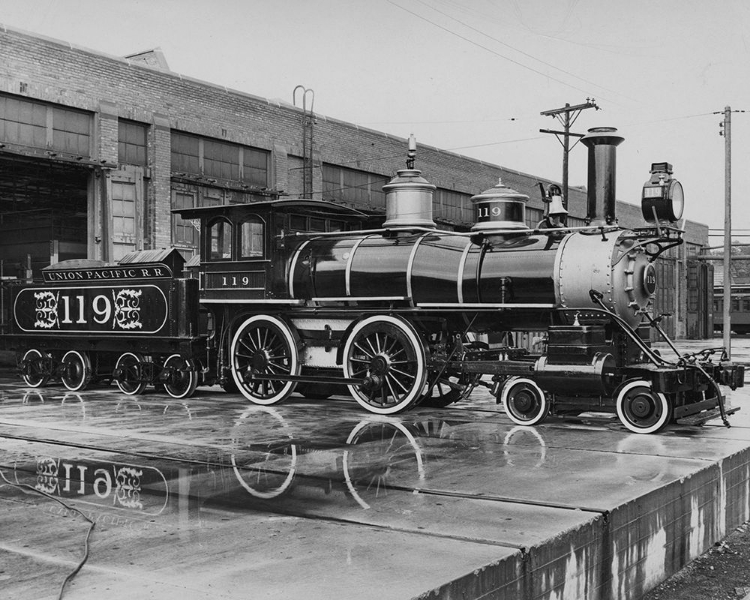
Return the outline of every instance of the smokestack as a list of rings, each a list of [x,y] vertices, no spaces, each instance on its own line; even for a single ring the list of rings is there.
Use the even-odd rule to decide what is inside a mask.
[[[587,134],[581,139],[582,143],[588,147],[587,219],[592,225],[610,225],[616,223],[616,147],[625,140],[617,134],[617,129],[612,127],[597,127],[589,129]]]

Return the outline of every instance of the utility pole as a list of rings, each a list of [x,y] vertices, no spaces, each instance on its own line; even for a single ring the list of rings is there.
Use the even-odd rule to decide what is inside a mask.
[[[724,120],[721,124],[723,131],[719,133],[725,137],[725,197],[724,234],[724,253],[723,268],[724,272],[723,287],[723,343],[729,359],[731,359],[731,307],[732,303],[731,292],[731,112],[731,108],[726,106],[724,112]]]
[[[594,108],[600,110],[593,98],[587,98],[585,103],[573,106],[566,102],[565,107],[541,112],[540,114],[544,116],[550,116],[558,119],[563,126],[563,131],[559,131],[544,129],[540,129],[540,132],[555,134],[558,140],[563,145],[563,167],[562,180],[563,206],[567,211],[568,205],[568,180],[569,160],[568,156],[571,149],[569,140],[571,136],[581,138],[584,134],[571,133],[570,129],[577,119],[583,109]]]

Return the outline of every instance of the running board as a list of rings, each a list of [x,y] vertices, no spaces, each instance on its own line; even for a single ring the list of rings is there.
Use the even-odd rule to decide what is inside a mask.
[[[676,420],[675,423],[679,425],[689,425],[693,426],[696,425],[700,426],[705,424],[708,421],[715,418],[721,418],[721,411],[718,407],[711,410],[702,412],[684,417]],[[732,408],[727,408],[725,411],[726,416],[731,415],[740,410],[740,407],[734,407]]]

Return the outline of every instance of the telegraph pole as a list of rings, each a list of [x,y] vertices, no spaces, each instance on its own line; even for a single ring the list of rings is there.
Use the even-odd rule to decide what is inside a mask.
[[[564,107],[541,112],[540,114],[544,116],[549,116],[557,118],[563,126],[563,131],[559,131],[544,129],[540,129],[540,132],[555,134],[558,140],[563,145],[563,167],[562,180],[563,206],[567,211],[568,205],[568,183],[569,153],[571,149],[569,140],[571,136],[581,138],[584,134],[571,133],[570,129],[577,119],[583,109],[594,108],[600,110],[593,98],[587,98],[585,103],[573,106],[566,102]]]
[[[731,108],[726,106],[724,112],[724,121],[720,124],[723,128],[722,134],[725,139],[725,186],[724,247],[723,268],[724,272],[723,289],[723,343],[729,359],[731,359],[731,306],[732,302],[731,295],[731,112]]]

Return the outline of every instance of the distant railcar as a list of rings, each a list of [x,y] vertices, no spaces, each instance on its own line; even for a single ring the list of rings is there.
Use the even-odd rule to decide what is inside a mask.
[[[730,315],[731,325],[731,330],[737,334],[742,335],[750,334],[750,286],[742,285],[737,285],[731,287],[731,311]],[[719,331],[723,330],[723,288],[714,288],[713,317],[714,329]]]

